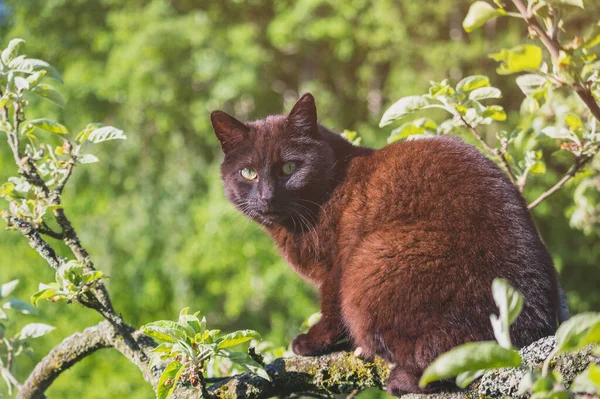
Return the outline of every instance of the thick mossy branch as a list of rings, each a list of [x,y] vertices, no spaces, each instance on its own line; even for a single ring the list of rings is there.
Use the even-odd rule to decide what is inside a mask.
[[[80,333],[76,333],[68,337],[55,347],[38,363],[17,394],[17,399],[34,399],[45,398],[44,392],[60,374],[88,356],[100,349],[112,347],[118,350],[141,370],[145,379],[155,387],[158,378],[150,370],[148,366],[148,354],[155,344],[152,340],[138,332],[130,331],[129,334],[136,342],[126,342],[121,335],[117,334],[113,325],[106,321],[102,321],[97,325],[86,329]]]
[[[389,367],[382,361],[366,362],[347,352],[340,352],[329,355],[318,357],[294,357],[277,359],[265,368],[273,380],[270,382],[250,373],[245,373],[209,387],[209,394],[214,398],[245,398],[252,399],[269,398],[275,396],[285,396],[292,393],[307,392],[331,394],[340,393],[351,393],[355,390],[361,390],[372,387],[382,388],[389,373]]]

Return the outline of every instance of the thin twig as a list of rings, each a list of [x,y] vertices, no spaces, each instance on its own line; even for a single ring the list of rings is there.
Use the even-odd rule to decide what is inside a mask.
[[[556,36],[551,37],[541,26],[532,12],[528,10],[522,0],[511,0],[515,5],[531,30],[535,32],[541,41],[550,53],[555,62],[559,60],[561,48],[560,44]],[[578,95],[585,104],[596,119],[600,121],[600,106],[591,93],[589,89],[583,85],[578,80],[568,85],[578,94]]]
[[[14,376],[10,371],[9,368],[5,367],[0,364],[0,369],[2,372],[3,376],[5,376],[9,380],[11,384],[17,388],[19,390],[21,390],[23,386]]]
[[[63,261],[55,252],[53,248],[44,240],[41,237],[38,232],[33,226],[32,224],[22,219],[15,216],[6,216],[6,218],[10,227],[14,227],[22,233],[28,240],[31,247],[36,250],[41,257],[46,260],[51,267],[55,269],[59,268]]]
[[[492,155],[497,156],[500,158],[511,182],[515,184],[517,180],[511,169],[507,159],[505,156],[505,152],[499,151],[493,148],[488,144],[471,124],[467,122],[468,121],[461,114],[460,117],[464,124],[481,144],[486,151]]]
[[[553,186],[549,189],[543,193],[536,199],[528,205],[528,209],[532,209],[562,187],[569,180],[586,164],[593,158],[593,155],[584,155],[576,158],[574,163],[570,169],[565,176],[561,179]]]

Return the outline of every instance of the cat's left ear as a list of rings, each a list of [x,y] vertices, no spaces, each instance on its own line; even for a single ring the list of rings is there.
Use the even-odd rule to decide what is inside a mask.
[[[249,130],[247,126],[225,112],[216,110],[212,112],[210,116],[214,131],[221,144],[222,149],[226,153],[233,148],[233,147],[244,139]]]
[[[317,112],[314,97],[309,93],[305,93],[296,103],[288,115],[286,126],[291,129],[296,133],[305,134],[314,137],[320,137],[317,122]]]

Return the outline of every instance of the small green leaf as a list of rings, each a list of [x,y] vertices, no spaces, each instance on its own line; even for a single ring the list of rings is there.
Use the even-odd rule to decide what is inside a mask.
[[[50,101],[61,108],[64,108],[65,104],[62,95],[57,91],[50,85],[46,84],[40,84],[35,87],[31,92]]]
[[[4,310],[0,309],[0,320],[8,320],[8,316]],[[0,322],[0,328],[4,327],[3,326],[2,322],[1,324]],[[1,336],[0,339],[2,338]]]
[[[82,164],[96,163],[100,161],[99,160],[95,155],[91,154],[84,154],[77,157],[77,161]]]
[[[595,364],[591,363],[584,371],[575,378],[570,388],[570,392],[582,393],[586,393],[592,395],[600,395],[600,365]]]
[[[27,82],[29,83],[30,87],[33,87],[37,85],[43,78],[47,73],[47,71],[45,70],[40,70],[27,77]]]
[[[66,127],[54,121],[44,118],[40,118],[42,119],[38,119],[27,121],[27,123],[34,126],[52,133],[59,134],[68,134],[68,131]]]
[[[498,99],[502,97],[501,92],[498,88],[492,87],[483,87],[472,90],[469,95],[469,100],[476,101],[488,99]]]
[[[483,118],[490,118],[493,120],[498,121],[502,121],[506,120],[507,116],[502,106],[496,105],[491,105],[486,108],[482,114]]]
[[[568,113],[565,118],[565,122],[569,128],[570,129],[574,131],[575,130],[583,127],[583,123],[579,117],[579,116],[573,113]]]
[[[475,371],[467,371],[460,374],[456,377],[456,385],[461,388],[463,389],[470,385],[471,383],[482,376],[485,372],[485,370],[479,370]]]
[[[429,105],[429,104],[423,97],[419,96],[410,96],[402,98],[396,102],[389,108],[385,112],[380,122],[379,127],[383,127],[389,125],[395,121],[400,119],[409,114],[419,110],[423,109]]]
[[[0,57],[4,65],[8,65],[18,54],[19,49],[21,45],[25,43],[25,40],[19,38],[15,38],[10,41],[7,48],[3,50]]]
[[[119,139],[125,140],[126,136],[123,131],[111,126],[104,126],[93,131],[88,135],[87,140],[93,143],[99,143],[105,141]]]
[[[556,333],[556,346],[555,351],[558,353],[577,350],[591,343],[600,343],[600,313],[585,312],[574,316],[560,325]]]
[[[36,306],[40,300],[54,298],[57,294],[56,290],[52,288],[43,288],[38,291],[31,296],[30,300],[33,305]]]
[[[427,134],[432,135],[436,134],[437,130],[437,124],[432,120],[428,118],[421,118],[419,119],[405,123],[400,126],[392,131],[388,139],[388,143],[392,143],[401,140],[417,135],[422,135]]]
[[[173,361],[165,368],[160,377],[158,382],[157,389],[157,399],[165,399],[170,397],[173,393],[179,380],[184,367],[180,362]]]
[[[511,325],[517,318],[521,312],[523,305],[523,296],[516,290],[504,279],[500,278],[495,278],[492,284],[492,292],[494,300],[499,309],[499,317],[492,315],[490,317],[494,331],[495,337],[502,347],[509,349],[511,346],[509,329]]]
[[[36,314],[37,310],[30,305],[23,301],[13,298],[9,298],[3,305],[3,309],[11,309],[17,312],[24,314]]]
[[[55,329],[55,327],[46,324],[40,323],[31,323],[24,326],[21,330],[19,334],[19,339],[36,338],[40,337],[47,334]]]
[[[15,72],[20,72],[30,74],[32,74],[38,71],[43,70],[47,71],[47,75],[55,79],[60,82],[62,82],[62,79],[60,75],[51,65],[44,61],[36,59],[26,58],[23,56],[19,56],[12,60],[8,65],[11,70]]]
[[[251,358],[248,354],[240,352],[233,352],[226,350],[222,350],[217,353],[221,356],[225,357],[249,371],[268,381],[272,381],[271,377],[261,365]]]
[[[93,131],[104,126],[100,123],[91,123],[87,125],[85,129],[78,134],[76,138],[77,141],[82,142],[86,140]]]
[[[422,376],[419,382],[419,386],[423,388],[431,382],[454,377],[462,373],[506,367],[518,367],[521,363],[521,357],[517,351],[503,348],[495,342],[471,342],[459,346],[443,354],[427,367]]]
[[[548,81],[546,77],[536,74],[526,74],[516,77],[516,83],[527,97],[540,90],[541,87],[545,85]]]
[[[19,283],[19,281],[20,280],[16,279],[11,281],[0,286],[0,299],[3,299],[8,297],[14,290]]]
[[[535,45],[528,44],[517,46],[511,49],[504,49],[497,53],[489,54],[489,57],[501,63],[497,70],[497,73],[502,74],[509,74],[524,71],[532,71],[536,70],[540,67],[543,60],[543,54],[541,48]]]
[[[558,139],[562,139],[569,138],[573,135],[572,134],[568,129],[562,127],[548,126],[541,130],[541,133],[551,138]]]
[[[176,322],[167,320],[161,320],[144,325],[140,329],[143,333],[160,341],[175,343],[179,341],[186,341],[187,333],[185,329]]]
[[[484,25],[488,21],[496,17],[505,15],[507,13],[501,9],[496,9],[487,3],[483,1],[477,1],[471,5],[465,18],[462,24],[466,32],[470,32]]]
[[[218,342],[217,349],[222,349],[232,347],[251,340],[254,339],[260,339],[260,335],[258,332],[251,330],[241,330],[228,334],[224,335]]]
[[[531,173],[538,174],[542,174],[546,173],[546,167],[545,163],[541,161],[537,161],[530,167],[529,172]]]
[[[30,88],[29,82],[24,78],[19,76],[15,76],[13,81],[16,88],[18,92],[21,92]]]
[[[457,91],[464,93],[467,93],[473,90],[484,87],[490,87],[490,82],[488,77],[483,75],[472,75],[474,76],[469,76],[462,79],[457,85]]]

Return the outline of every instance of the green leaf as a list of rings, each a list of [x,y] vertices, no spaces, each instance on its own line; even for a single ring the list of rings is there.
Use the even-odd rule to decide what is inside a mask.
[[[254,339],[260,339],[260,335],[258,332],[251,330],[241,330],[228,334],[224,335],[218,342],[217,349],[222,349],[232,347],[251,340]]]
[[[466,93],[479,88],[486,87],[490,87],[490,82],[488,77],[483,75],[473,75],[462,79],[457,85],[457,91],[464,93]]]
[[[56,290],[52,288],[43,288],[38,291],[31,296],[30,300],[33,305],[36,306],[40,300],[54,298],[57,294]]]
[[[269,375],[264,368],[264,367],[251,358],[248,354],[240,352],[233,352],[226,350],[221,350],[218,354],[221,356],[225,357],[249,371],[268,381],[273,381]]]
[[[30,87],[33,87],[37,85],[43,78],[47,73],[47,71],[45,70],[39,70],[26,78],[27,82],[29,83]]]
[[[28,90],[30,86],[29,87],[29,82],[24,78],[19,76],[15,76],[13,80],[15,86],[18,92],[22,92],[24,90]]]
[[[186,341],[187,333],[185,329],[176,322],[167,320],[162,320],[147,324],[141,327],[141,332],[160,341],[175,343],[179,341]]]
[[[573,135],[572,134],[569,130],[563,127],[547,126],[541,130],[541,133],[551,138],[558,139],[562,139],[569,138]]]
[[[467,371],[460,374],[456,377],[456,385],[461,388],[465,388],[471,384],[474,381],[482,376],[485,372],[485,370],[479,370],[475,371]]]
[[[492,87],[483,87],[472,90],[469,95],[469,100],[476,101],[488,99],[498,99],[502,97],[501,92],[498,88]]]
[[[12,384],[10,378],[8,374],[9,372],[7,369],[3,368],[1,370],[0,368],[0,373],[2,376],[7,386],[8,396],[12,395]]]
[[[68,134],[68,131],[66,127],[54,121],[44,118],[40,118],[42,119],[38,119],[27,121],[28,124],[34,126],[52,133],[59,134]]]
[[[50,85],[46,84],[40,84],[35,87],[31,92],[46,99],[52,102],[61,108],[64,108],[65,104],[62,95],[57,91]]]
[[[435,134],[437,131],[437,124],[432,120],[428,118],[421,118],[416,120],[403,124],[397,128],[392,131],[388,139],[388,143],[392,143],[413,136],[418,135],[422,135],[427,133],[431,134]]]
[[[85,284],[90,284],[91,282],[99,280],[103,278],[104,276],[103,272],[95,270],[90,272],[85,272],[82,277],[82,283]]]
[[[388,125],[399,119],[400,119],[409,114],[422,109],[429,105],[427,101],[423,97],[419,96],[411,96],[402,98],[396,102],[389,108],[385,112],[379,124],[379,127],[383,127]]]
[[[540,90],[541,87],[545,85],[548,81],[546,77],[536,74],[525,74],[517,77],[515,81],[525,95],[528,96]]]
[[[502,106],[496,105],[491,105],[486,108],[482,114],[483,118],[490,118],[493,120],[498,121],[502,121],[506,120],[507,116]]]
[[[477,1],[471,5],[465,18],[462,24],[466,32],[471,32],[476,29],[484,25],[488,21],[496,17],[505,15],[507,13],[505,11],[500,9],[496,9],[487,3],[483,1]]]
[[[20,280],[16,279],[11,281],[0,286],[0,299],[2,299],[6,298],[13,292],[17,285],[18,285],[19,281]]]
[[[591,363],[584,371],[575,378],[570,388],[570,392],[582,393],[586,393],[592,395],[600,395],[600,365],[595,364]]]
[[[536,174],[542,174],[546,173],[546,167],[545,163],[541,161],[537,161],[530,167],[529,172]]]
[[[44,61],[36,59],[26,58],[23,56],[19,56],[10,62],[8,66],[12,71],[25,73],[32,74],[38,71],[43,70],[47,71],[47,75],[55,79],[60,82],[62,82],[62,79],[60,75],[51,65]]]
[[[183,325],[187,326],[187,328],[190,328],[193,336],[201,331],[201,326],[200,321],[197,316],[193,315],[185,314],[180,314],[178,322]]]
[[[100,128],[99,128],[92,131],[87,138],[87,140],[93,143],[99,143],[105,141],[119,139],[125,140],[126,136],[123,131],[111,126],[105,126]]]
[[[99,162],[99,158],[92,154],[84,154],[77,157],[77,161],[82,164],[96,163]]]
[[[0,57],[4,65],[8,65],[18,54],[19,49],[21,45],[25,43],[25,40],[19,38],[15,38],[10,41],[6,49],[3,50]]]
[[[560,325],[556,333],[556,346],[555,351],[558,353],[577,350],[591,343],[600,343],[600,313],[585,312],[574,316]]]
[[[565,122],[569,128],[569,129],[574,131],[575,130],[583,127],[583,123],[579,117],[579,116],[573,113],[568,113],[565,118]]]
[[[0,320],[8,320],[8,316],[4,310],[0,309]],[[2,322],[1,324],[0,322],[0,327],[3,326]]]
[[[427,367],[422,376],[419,382],[419,386],[423,388],[431,382],[454,377],[462,373],[506,367],[518,367],[521,363],[521,357],[517,351],[503,348],[495,342],[471,342],[459,346],[443,354]]]
[[[176,387],[178,381],[184,368],[183,364],[177,361],[173,361],[165,368],[160,377],[158,382],[157,389],[157,399],[165,399],[170,397],[173,393]]]
[[[492,315],[490,317],[494,331],[494,335],[501,346],[507,349],[511,348],[510,333],[510,325],[518,318],[523,306],[523,296],[516,290],[504,279],[496,278],[492,284],[492,292],[494,300],[499,309],[499,317]]]
[[[27,303],[18,299],[10,298],[3,305],[3,309],[11,309],[17,312],[24,314],[36,314],[37,310]]]
[[[497,74],[510,74],[523,71],[531,71],[536,70],[540,67],[543,60],[543,57],[541,48],[535,45],[528,44],[517,46],[511,49],[504,49],[497,53],[489,54],[489,57],[501,63],[497,70]]]
[[[77,141],[82,142],[86,140],[93,131],[104,126],[100,123],[91,123],[87,125],[85,129],[78,134],[76,138]]]
[[[19,339],[36,338],[40,337],[47,334],[55,329],[55,327],[46,324],[40,323],[31,323],[24,326],[21,330],[19,334]]]

